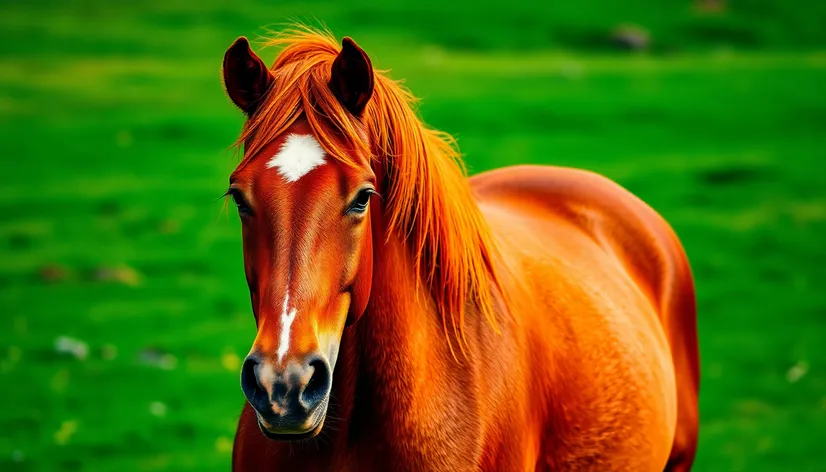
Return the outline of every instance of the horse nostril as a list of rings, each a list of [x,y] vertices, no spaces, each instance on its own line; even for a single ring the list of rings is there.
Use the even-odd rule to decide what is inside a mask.
[[[256,394],[265,398],[266,400],[266,393],[263,393],[256,374],[256,367],[259,363],[258,359],[257,359],[252,356],[248,356],[245,360],[241,370],[241,388],[251,405],[256,406],[255,400]]]
[[[323,402],[327,396],[329,392],[331,382],[329,369],[327,361],[320,356],[317,355],[312,357],[307,368],[312,368],[313,372],[310,379],[301,393],[300,398],[302,404],[307,410],[311,410]]]

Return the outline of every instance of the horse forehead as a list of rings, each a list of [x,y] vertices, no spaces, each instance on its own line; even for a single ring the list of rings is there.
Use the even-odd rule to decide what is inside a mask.
[[[266,160],[265,169],[273,169],[288,183],[296,182],[314,169],[326,164],[328,157],[322,146],[313,135],[299,132],[294,132],[288,134],[272,155]]]

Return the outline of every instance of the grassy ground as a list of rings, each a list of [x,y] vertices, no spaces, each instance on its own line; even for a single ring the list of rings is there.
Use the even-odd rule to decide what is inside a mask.
[[[752,1],[733,2],[725,14],[700,14],[687,5],[657,7],[658,1],[593,2],[575,7],[554,6],[540,12],[522,5],[501,4],[492,11],[452,2],[425,2],[413,9],[386,2],[367,4],[279,2],[277,6],[153,1],[134,6],[103,2],[0,4],[0,139],[4,143],[0,178],[0,470],[227,470],[236,418],[243,400],[238,385],[238,367],[255,334],[243,277],[238,222],[222,214],[221,196],[235,161],[228,149],[242,122],[223,95],[218,72],[224,50],[238,34],[255,37],[261,27],[299,15],[322,19],[339,35],[352,35],[375,59],[423,98],[422,115],[433,125],[456,134],[472,172],[515,163],[551,163],[597,170],[619,181],[659,210],[682,236],[697,277],[703,374],[701,442],[696,470],[825,470],[822,438],[826,436],[826,252],[822,249],[826,231],[826,46],[823,1],[798,6]],[[629,54],[610,50],[609,30],[624,21],[648,27],[654,40],[649,54]],[[56,352],[55,343],[63,335],[84,341],[89,349],[81,358]]]

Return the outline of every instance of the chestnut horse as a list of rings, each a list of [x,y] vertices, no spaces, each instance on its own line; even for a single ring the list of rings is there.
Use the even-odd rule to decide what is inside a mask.
[[[242,220],[244,263],[258,333],[240,374],[246,400],[234,444],[233,471],[361,471],[690,470],[697,437],[698,354],[693,283],[687,258],[671,227],[650,207],[610,180],[585,171],[547,166],[510,167],[467,178],[451,137],[426,127],[412,108],[413,97],[401,86],[373,68],[367,55],[348,37],[340,45],[327,34],[302,28],[271,41],[284,49],[269,69],[241,37],[228,49],[223,62],[224,83],[229,97],[248,117],[237,144],[245,149],[243,159],[230,178],[230,191]]]

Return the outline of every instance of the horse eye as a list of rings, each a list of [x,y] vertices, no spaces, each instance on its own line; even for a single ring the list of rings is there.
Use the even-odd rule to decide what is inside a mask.
[[[230,189],[229,193],[238,209],[239,213],[243,214],[247,214],[252,213],[250,209],[244,198],[238,190],[234,189]]]
[[[371,195],[375,192],[371,189],[365,189],[360,191],[356,197],[350,205],[346,213],[351,214],[363,214],[366,210],[370,200]]]

